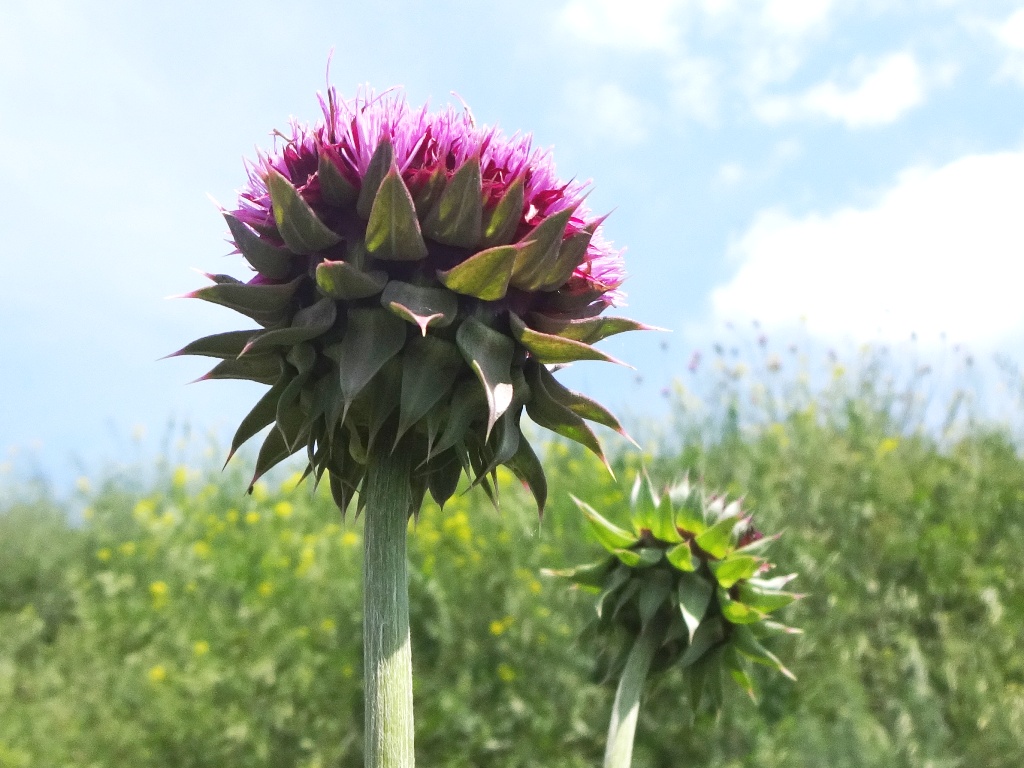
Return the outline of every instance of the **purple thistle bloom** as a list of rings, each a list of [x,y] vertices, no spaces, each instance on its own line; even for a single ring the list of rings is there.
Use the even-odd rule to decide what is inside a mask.
[[[324,118],[312,127],[293,121],[289,135],[277,134],[284,147],[248,164],[248,185],[240,192],[236,210],[224,212],[236,247],[258,273],[246,284],[224,276],[190,296],[229,306],[256,321],[261,328],[205,337],[177,352],[222,358],[206,378],[245,378],[274,385],[239,427],[231,453],[266,425],[276,423],[259,453],[256,476],[304,447],[317,480],[327,471],[336,500],[343,511],[364,480],[368,454],[383,443],[414,457],[414,513],[427,489],[440,505],[453,494],[463,470],[491,494],[489,479],[498,465],[509,466],[530,488],[542,510],[547,493],[542,467],[519,428],[523,410],[540,425],[582,443],[603,458],[602,449],[584,419],[624,432],[616,418],[596,402],[560,386],[547,366],[588,359],[614,361],[590,345],[612,334],[648,327],[628,319],[599,316],[607,307],[622,303],[622,256],[599,234],[603,218],[593,216],[583,203],[588,184],[558,179],[550,153],[533,147],[529,135],[504,136],[497,128],[477,127],[469,111],[412,109],[400,92],[363,92],[351,101],[339,100],[332,87],[320,100]]]

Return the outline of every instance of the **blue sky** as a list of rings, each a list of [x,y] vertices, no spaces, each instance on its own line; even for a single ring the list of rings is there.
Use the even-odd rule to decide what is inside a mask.
[[[634,364],[655,393],[730,321],[743,328],[756,318],[771,335],[798,332],[823,345],[946,339],[1020,358],[1024,316],[1024,3],[975,0],[526,0],[504,4],[449,0],[140,3],[37,0],[5,5],[0,33],[0,233],[0,471],[38,470],[57,478],[122,457],[136,433],[156,444],[170,418],[227,436],[262,388],[223,381],[184,386],[206,370],[201,359],[155,360],[197,336],[238,327],[232,313],[196,302],[164,299],[204,284],[192,269],[244,273],[238,257],[226,257],[225,226],[209,196],[229,205],[244,179],[243,158],[271,145],[270,132],[295,118],[315,121],[331,49],[331,81],[347,96],[359,85],[404,86],[411,102],[441,105],[459,96],[481,122],[533,133],[537,145],[553,147],[560,174],[595,181],[588,205],[597,212],[612,211],[605,235],[627,250],[629,316],[674,330],[670,336],[610,339],[606,349]],[[582,362],[566,380],[620,409],[641,410],[635,373]]]

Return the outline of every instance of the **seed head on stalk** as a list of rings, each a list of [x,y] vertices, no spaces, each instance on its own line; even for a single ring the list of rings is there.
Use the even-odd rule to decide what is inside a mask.
[[[680,664],[686,671],[693,708],[716,709],[721,702],[723,673],[727,672],[753,699],[755,692],[748,662],[764,664],[795,680],[792,674],[763,642],[770,634],[800,632],[775,621],[769,615],[803,596],[784,589],[796,575],[769,577],[772,566],[761,554],[778,536],[767,537],[757,530],[738,500],[729,502],[722,496],[710,495],[684,479],[658,493],[645,473],[637,476],[631,495],[631,531],[614,524],[582,500],[573,498],[607,555],[599,562],[551,572],[597,594],[595,633],[605,641],[601,649],[606,677],[619,680],[608,738],[605,768],[624,768],[630,764],[634,732],[644,683],[649,673]]]
[[[524,409],[534,422],[584,445],[603,459],[602,449],[586,420],[623,432],[619,421],[600,404],[557,383],[549,366],[581,360],[616,361],[591,345],[612,334],[648,328],[632,320],[601,314],[622,299],[619,289],[624,277],[621,255],[600,236],[601,217],[593,217],[583,203],[586,184],[558,180],[549,153],[531,147],[530,136],[504,136],[495,128],[477,127],[468,111],[412,109],[401,94],[365,92],[346,102],[331,87],[321,102],[325,120],[312,127],[293,123],[280,152],[262,155],[249,167],[249,181],[234,210],[223,211],[235,246],[257,273],[245,282],[225,275],[208,275],[214,284],[186,295],[226,306],[254,320],[258,328],[205,336],[175,353],[221,358],[204,379],[237,378],[269,384],[270,388],[237,428],[230,454],[268,425],[275,424],[261,445],[253,481],[287,457],[305,448],[309,473],[318,481],[327,473],[334,498],[343,514],[366,477],[366,457],[381,441],[414,457],[412,515],[427,491],[441,506],[454,493],[463,471],[494,498],[490,479],[499,465],[506,465],[530,488],[542,512],[547,494],[543,467],[519,427]]]

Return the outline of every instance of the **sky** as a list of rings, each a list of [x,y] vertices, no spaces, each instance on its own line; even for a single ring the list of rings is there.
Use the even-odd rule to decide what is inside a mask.
[[[565,373],[566,382],[615,408],[640,409],[647,393],[665,385],[730,325],[782,337],[795,333],[824,347],[847,344],[959,344],[1020,359],[1024,336],[1024,2],[990,0],[528,0],[509,3],[445,0],[136,3],[118,0],[0,0],[0,420],[0,478],[26,472],[59,479],[155,450],[171,422],[226,439],[263,390],[259,385],[224,381],[185,385],[209,367],[203,359],[157,359],[199,336],[239,327],[232,312],[200,302],[166,298],[206,284],[196,271],[244,274],[214,200],[229,207],[245,179],[243,160],[272,147],[271,131],[320,116],[316,96],[329,79],[343,95],[401,85],[413,104],[467,103],[478,122],[533,134],[535,145],[551,148],[561,176],[594,181],[588,204],[595,213],[610,212],[604,235],[626,251],[628,316],[672,330],[670,334],[627,334],[602,344],[637,370],[581,362]]]

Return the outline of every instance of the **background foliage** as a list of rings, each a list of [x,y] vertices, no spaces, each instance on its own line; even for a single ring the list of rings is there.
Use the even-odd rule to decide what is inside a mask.
[[[922,401],[920,375],[899,390],[870,356],[860,359],[853,374],[834,364],[816,389],[803,374],[785,379],[775,356],[764,353],[750,369],[720,356],[702,404],[680,386],[673,395],[675,424],[643,461],[663,479],[687,470],[733,496],[743,495],[761,530],[786,532],[770,554],[782,572],[796,570],[807,599],[785,610],[784,620],[807,630],[802,638],[781,638],[774,648],[800,678],[798,684],[765,673],[756,704],[734,690],[717,720],[693,719],[677,672],[658,677],[649,688],[637,738],[635,766],[1018,766],[1024,727],[1024,659],[1016,648],[1024,634],[1024,461],[1009,432],[963,415],[964,392]],[[260,485],[247,498],[243,469],[219,470],[161,465],[148,481],[121,475],[82,490],[86,521],[77,526],[45,491],[11,490],[0,513],[0,767],[54,766],[352,766],[361,764],[361,521],[340,521],[324,490],[294,489],[296,477]],[[546,449],[553,501],[540,524],[525,494],[504,476],[500,514],[477,491],[455,497],[443,510],[425,506],[410,541],[418,761],[427,766],[593,766],[600,763],[613,689],[591,678],[593,650],[580,634],[590,617],[591,599],[539,570],[592,560],[597,551],[567,495],[570,491],[614,518],[622,495],[597,462],[559,442]],[[615,471],[628,481],[639,459],[618,458]]]

